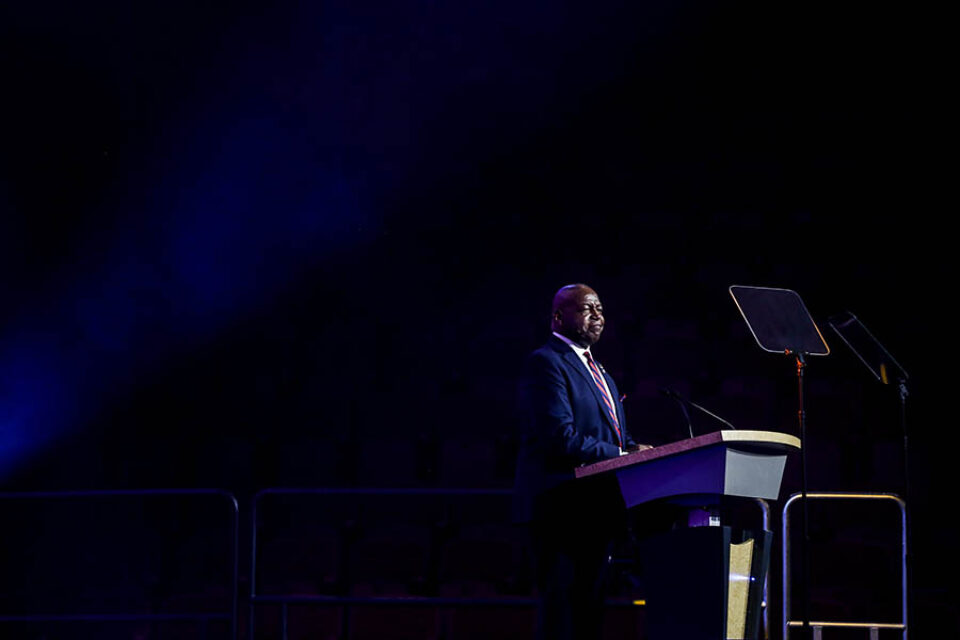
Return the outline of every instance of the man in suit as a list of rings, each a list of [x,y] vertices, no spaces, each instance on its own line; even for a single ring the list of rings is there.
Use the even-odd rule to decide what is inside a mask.
[[[601,477],[573,482],[573,470],[578,466],[622,455],[638,447],[628,432],[617,386],[592,355],[591,348],[599,340],[605,325],[602,305],[595,291],[582,283],[563,287],[554,296],[551,319],[552,337],[528,358],[521,387],[521,403],[524,414],[524,430],[518,458],[514,505],[519,519],[530,523],[541,600],[538,618],[538,638],[545,640],[595,640],[602,631],[603,578],[612,541],[625,524],[625,509],[613,480]]]

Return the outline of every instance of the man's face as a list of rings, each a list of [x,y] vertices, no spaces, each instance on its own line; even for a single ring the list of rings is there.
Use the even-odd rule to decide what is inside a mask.
[[[583,347],[589,347],[596,343],[599,339],[604,327],[604,319],[602,305],[596,293],[591,289],[585,287],[573,290],[558,307],[554,315],[554,326],[556,331]]]

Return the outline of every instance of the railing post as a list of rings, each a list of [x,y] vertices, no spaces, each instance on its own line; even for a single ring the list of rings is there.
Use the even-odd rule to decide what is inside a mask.
[[[14,615],[0,614],[0,622],[67,622],[74,623],[94,621],[103,622],[119,622],[144,621],[161,625],[166,622],[179,621],[199,622],[203,637],[207,637],[210,620],[227,620],[229,628],[229,637],[236,640],[237,636],[239,557],[239,506],[233,493],[218,489],[117,489],[106,490],[39,491],[35,492],[0,492],[0,501],[27,500],[74,500],[87,498],[197,496],[217,496],[227,499],[230,510],[230,537],[226,546],[229,550],[230,575],[228,580],[231,596],[229,613],[127,613],[39,614]],[[161,636],[159,628],[156,635]]]
[[[820,621],[814,629],[814,640],[819,638],[817,628],[822,632],[822,627],[848,627],[865,628],[869,630],[871,640],[879,640],[879,628],[890,628],[902,630],[902,640],[908,640],[908,621],[907,560],[909,551],[907,547],[907,534],[906,505],[902,498],[894,494],[880,493],[854,493],[834,492],[832,493],[811,493],[806,495],[806,499],[863,500],[890,500],[897,504],[901,512],[901,623],[851,622],[832,622]],[[798,499],[802,499],[801,494],[794,494],[785,502],[782,513],[781,533],[782,577],[783,639],[788,640],[790,628],[795,624],[790,618],[790,599],[789,508]]]

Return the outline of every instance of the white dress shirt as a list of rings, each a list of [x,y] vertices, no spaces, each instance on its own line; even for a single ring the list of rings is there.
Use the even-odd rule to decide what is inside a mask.
[[[571,348],[577,355],[587,370],[588,375],[593,379],[593,375],[590,369],[586,355],[590,348],[585,348],[579,345],[568,338],[556,332],[552,334],[561,340],[571,347]],[[605,376],[601,375],[601,380],[606,390],[609,397],[613,398],[605,379]],[[624,455],[627,453],[621,449],[620,455]],[[600,369],[599,363],[597,366]]]
[[[560,339],[570,346],[573,351],[578,355],[581,361],[586,368],[588,373],[593,377],[586,354],[589,352],[589,348],[585,348],[579,345],[568,338],[554,331],[553,335]],[[613,397],[606,382],[605,377],[601,374],[601,379],[609,397]],[[602,371],[602,370],[597,362],[597,367]]]

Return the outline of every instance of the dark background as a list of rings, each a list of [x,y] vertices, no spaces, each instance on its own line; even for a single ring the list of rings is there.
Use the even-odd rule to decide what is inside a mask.
[[[682,417],[655,389],[668,385],[743,427],[797,432],[794,364],[757,348],[726,289],[732,284],[784,287],[799,292],[834,352],[809,364],[806,396],[810,489],[903,492],[902,440],[895,389],[879,385],[824,324],[828,316],[847,309],[857,315],[911,374],[909,417],[919,613],[931,629],[955,621],[953,532],[943,521],[956,439],[945,373],[950,357],[943,306],[950,246],[934,191],[941,174],[928,153],[940,131],[931,84],[939,55],[934,19],[903,7],[828,3],[774,6],[761,2],[406,2],[6,4],[0,11],[2,69],[0,223],[0,481],[6,490],[222,486],[242,498],[269,486],[510,487],[515,432],[514,383],[519,363],[547,334],[550,297],[563,283],[586,282],[600,292],[609,326],[596,350],[625,392],[629,427],[637,440],[657,444],[685,437]],[[786,490],[798,489],[795,463]]]

